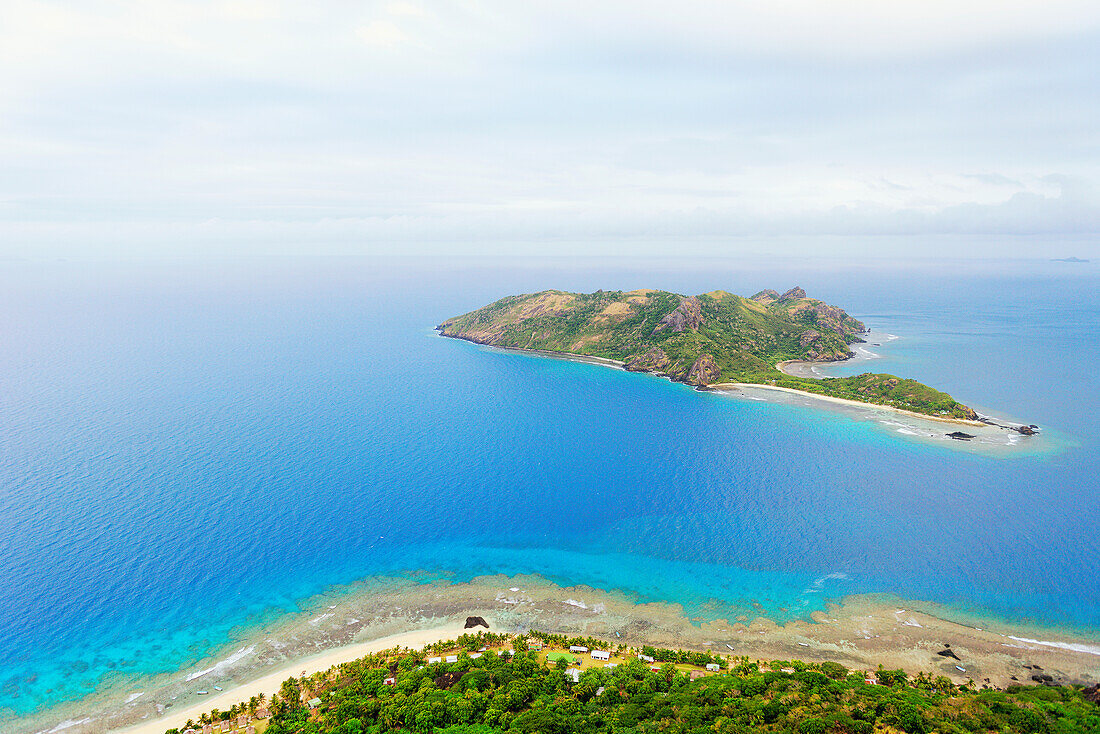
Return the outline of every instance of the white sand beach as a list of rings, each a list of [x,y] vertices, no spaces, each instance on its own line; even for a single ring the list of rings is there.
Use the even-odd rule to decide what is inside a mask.
[[[324,652],[316,656],[295,661],[286,665],[251,682],[208,696],[204,696],[200,702],[179,710],[171,709],[161,717],[151,718],[134,725],[112,730],[125,734],[162,734],[169,728],[180,727],[190,719],[197,720],[204,713],[213,709],[226,710],[231,706],[263,693],[270,698],[287,678],[308,675],[384,650],[400,647],[418,649],[435,642],[455,639],[466,631],[458,623],[393,635],[366,642],[349,645]]]

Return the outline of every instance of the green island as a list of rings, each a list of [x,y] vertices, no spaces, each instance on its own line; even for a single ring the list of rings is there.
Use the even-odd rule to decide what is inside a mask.
[[[569,637],[533,632],[517,636],[484,632],[430,645],[419,651],[397,648],[363,657],[305,677],[287,679],[258,716],[256,699],[235,709],[252,712],[248,729],[259,734],[359,734],[406,731],[428,734],[579,733],[640,734],[644,732],[708,734],[770,732],[797,734],[961,734],[975,732],[1079,733],[1100,731],[1100,691],[1097,686],[1017,685],[1001,690],[921,672],[912,677],[902,670],[853,671],[836,662],[754,661],[746,657],[648,647],[637,648],[589,637]],[[230,730],[215,724],[230,719],[228,712],[211,711],[198,724],[189,720],[183,734]]]
[[[703,389],[722,384],[751,384],[795,390],[840,399],[884,406],[938,418],[977,421],[975,411],[943,392],[913,380],[882,374],[816,379],[786,374],[778,366],[788,362],[833,362],[852,357],[851,343],[862,342],[867,327],[841,309],[809,297],[797,286],[782,294],[766,289],[748,298],[718,290],[692,297],[659,290],[602,291],[586,294],[550,290],[537,293],[505,297],[482,308],[445,321],[436,328],[442,335],[500,347],[575,355],[616,361],[628,370],[654,373]]]

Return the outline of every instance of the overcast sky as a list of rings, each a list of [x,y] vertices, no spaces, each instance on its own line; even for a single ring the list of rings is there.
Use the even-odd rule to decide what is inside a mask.
[[[1100,256],[1100,7],[1096,0],[761,0],[757,2],[514,0],[318,2],[34,2],[3,0],[0,17],[0,247],[5,253],[177,249],[405,252],[630,253],[781,251],[907,252],[915,248],[934,254]]]

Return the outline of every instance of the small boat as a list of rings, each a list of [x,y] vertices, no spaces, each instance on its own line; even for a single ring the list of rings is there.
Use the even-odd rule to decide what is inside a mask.
[[[725,645],[729,650],[733,651],[734,649],[731,645],[727,644]]]
[[[809,643],[799,642],[798,645],[808,647],[810,646]]]
[[[965,668],[964,668],[960,666],[956,665],[956,669],[962,672],[966,672]]]
[[[216,685],[214,686],[213,686],[215,690],[220,691],[224,690],[223,689],[222,687]]]
[[[197,692],[198,695],[208,695],[209,691],[203,690]]]
[[[617,638],[621,638],[621,636],[616,630],[616,634],[615,632]]]

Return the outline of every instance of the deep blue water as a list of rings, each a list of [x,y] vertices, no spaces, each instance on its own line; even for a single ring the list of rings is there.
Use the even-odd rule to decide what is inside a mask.
[[[232,626],[269,618],[307,595],[372,574],[430,569],[466,577],[489,572],[531,572],[696,606],[713,599],[739,607],[757,600],[776,619],[803,614],[849,592],[888,592],[1015,620],[1100,631],[1098,541],[1100,277],[1096,266],[1037,263],[703,263],[453,263],[304,259],[299,260],[123,263],[4,262],[0,273],[0,709],[17,716],[88,692],[110,675],[174,671],[227,642]],[[432,335],[435,323],[511,292],[653,286],[691,294],[721,288],[744,294],[796,284],[898,338],[870,368],[922,379],[969,403],[1052,428],[1064,445],[1059,452],[1002,459],[914,442],[832,412],[702,395],[658,379],[599,367],[491,350]]]

